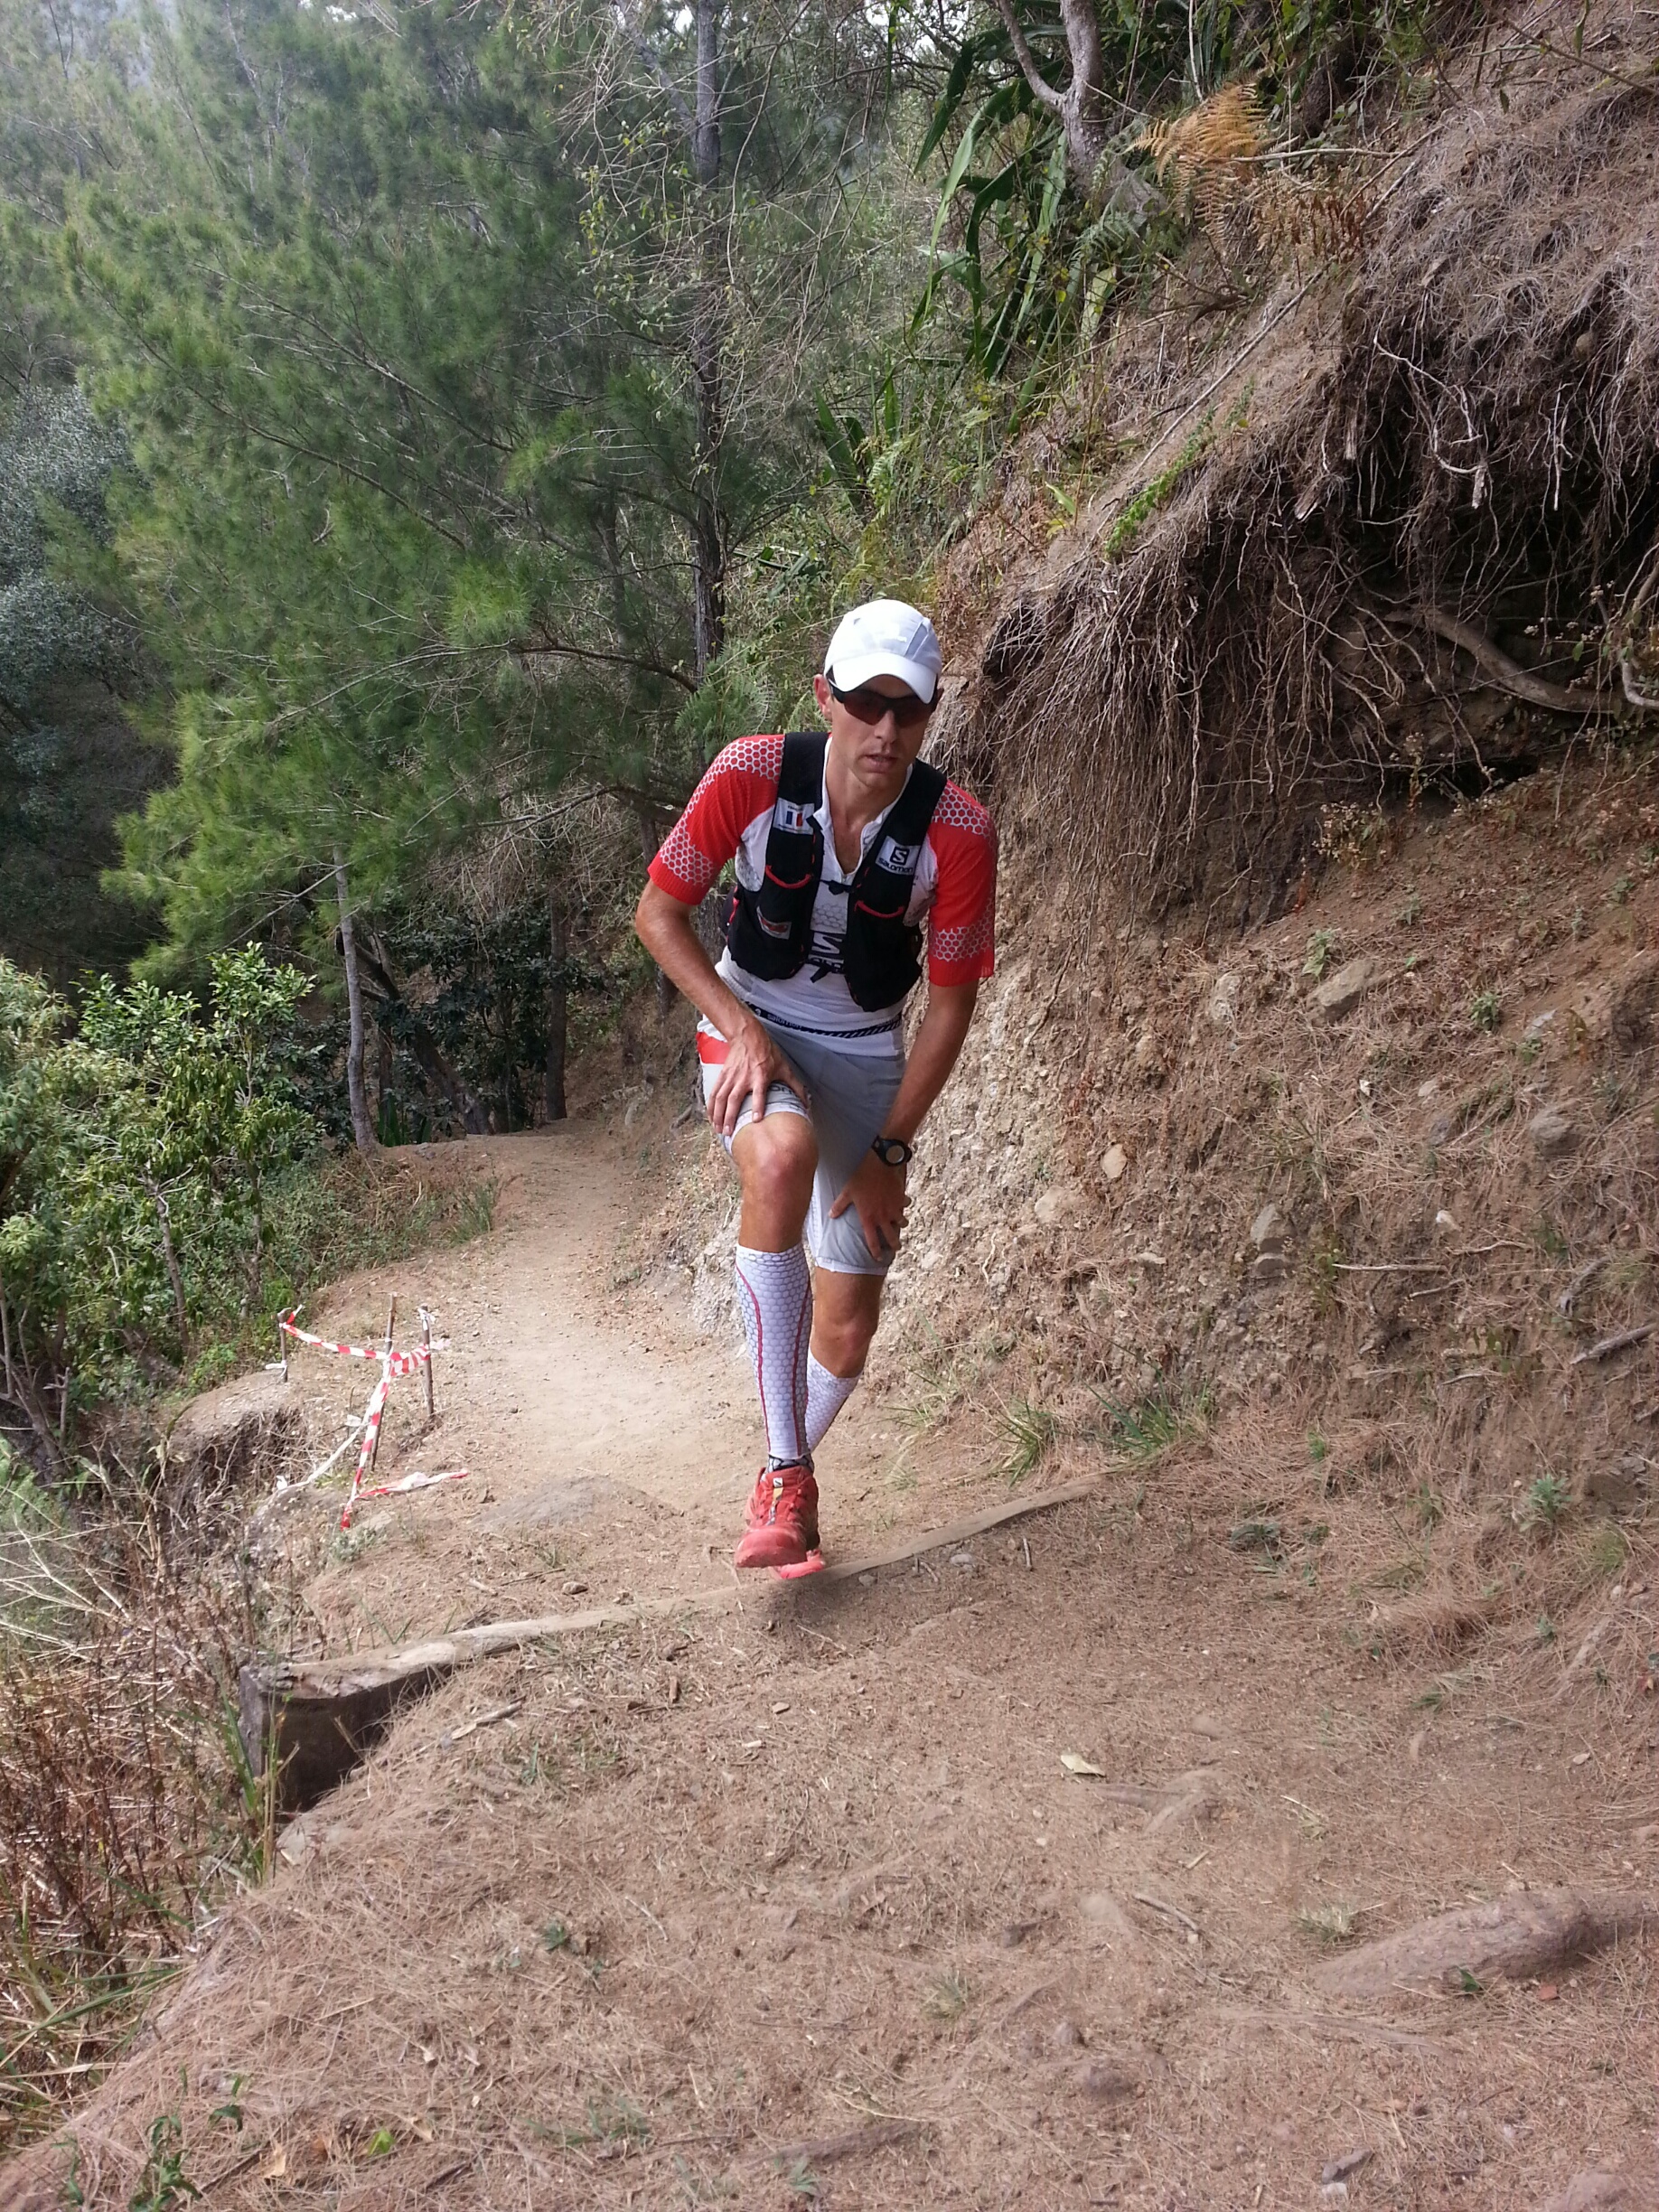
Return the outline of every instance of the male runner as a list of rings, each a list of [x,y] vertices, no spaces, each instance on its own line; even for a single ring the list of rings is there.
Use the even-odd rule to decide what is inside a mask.
[[[942,655],[931,622],[903,602],[877,599],[852,610],[837,627],[813,691],[829,731],[742,738],[721,751],[651,866],[634,925],[659,966],[697,1008],[705,1104],[741,1176],[738,1298],[755,1368],[769,1448],[736,1555],[738,1567],[808,1570],[820,1563],[812,1453],[857,1383],[878,1321],[884,1279],[898,1248],[906,1207],[905,1172],[917,1130],[961,1054],[980,980],[992,972],[996,842],[990,818],[976,801],[918,757],[935,701]],[[737,878],[717,968],[697,941],[691,914],[729,859]],[[919,977],[923,919],[926,917],[929,1000],[907,1062],[901,1034],[904,1002]]]

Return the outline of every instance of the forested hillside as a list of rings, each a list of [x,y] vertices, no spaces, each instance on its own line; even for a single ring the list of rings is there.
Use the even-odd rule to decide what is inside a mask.
[[[1486,39],[1484,93],[1503,101],[1551,45],[1429,6],[1203,7],[841,11],[585,9],[193,8],[157,20],[7,1],[3,155],[6,525],[0,686],[7,743],[7,949],[67,980],[149,942],[145,972],[202,980],[210,956],[249,938],[304,963],[344,1017],[342,913],[358,915],[365,1120],[398,1130],[519,1126],[557,1111],[565,1023],[590,1036],[636,970],[619,926],[620,881],[723,736],[799,709],[815,642],[836,607],[875,581],[930,595],[969,645],[1005,572],[1101,496],[1159,419],[1138,401],[1251,317],[1352,283],[1400,192],[1452,56]],[[1231,481],[1275,379],[1231,413],[1187,404],[1107,532],[1120,555],[1186,479],[1242,518],[1212,568],[1270,577],[1253,546],[1324,528],[1326,571],[1296,581],[1318,638],[1356,583],[1378,604],[1432,587],[1455,623],[1479,564],[1485,608],[1532,573],[1546,597],[1504,612],[1512,631],[1545,618],[1571,657],[1505,644],[1542,681],[1640,661],[1646,539],[1636,364],[1616,390],[1592,306],[1548,439],[1533,451],[1531,298],[1507,306],[1519,348],[1501,424],[1457,417],[1470,366],[1503,327],[1466,332],[1467,361],[1420,362],[1404,325],[1298,417],[1288,519],[1272,478]],[[1323,748],[1365,775],[1378,751],[1350,734],[1379,717],[1354,687],[1375,642],[1354,629],[1304,666],[1263,605],[1228,603],[1289,762]],[[1114,654],[1114,745],[1149,761],[1176,734],[1195,672],[1173,664],[1164,689],[1103,636],[1074,656]],[[1580,533],[1585,557],[1551,584],[1513,532],[1482,552],[1494,494],[1545,501],[1532,539]],[[121,816],[118,874],[95,915],[46,887],[90,878]],[[1338,550],[1338,479],[1364,462],[1373,520]],[[1005,690],[1032,651],[1017,610],[993,652]],[[1415,494],[1413,408],[1436,454],[1468,450]],[[1093,719],[1092,671],[1054,708],[1056,727]],[[1201,780],[1222,793],[1261,765],[1217,760]],[[1561,291],[1558,250],[1528,283]],[[952,545],[977,541],[974,587]],[[1014,479],[1029,511],[1004,530]]]
[[[1379,130],[1430,93],[1450,25],[1425,10],[1280,16],[1232,6],[953,14],[624,10],[183,9],[166,22],[13,5],[7,10],[5,349],[18,540],[7,604],[8,725],[18,778],[41,774],[44,687],[96,681],[167,763],[164,780],[136,741],[94,792],[57,786],[54,819],[125,811],[119,886],[153,973],[199,979],[211,954],[249,937],[306,963],[343,1013],[340,915],[358,914],[368,1074],[357,1115],[398,1129],[520,1125],[558,1105],[564,1023],[587,1036],[628,979],[616,885],[723,736],[797,708],[815,641],[836,605],[875,580],[927,593],[942,553],[994,492],[1008,436],[1057,407],[1086,412],[1119,310],[1148,300],[1195,241],[1199,268],[1169,296],[1186,349],[1270,288],[1285,262],[1336,267],[1362,237]],[[1084,439],[1054,464],[1051,526],[1064,523],[1103,456]],[[89,761],[101,724],[83,702],[70,724]],[[10,849],[33,849],[31,804],[23,792]],[[64,975],[106,957],[92,940],[58,961]]]
[[[0,611],[3,951],[70,994],[48,1008],[14,980],[8,1111],[22,1137],[7,1198],[8,1291],[27,1381],[6,1387],[33,1452],[127,1373],[181,1370],[209,1333],[249,1325],[315,1271],[316,1237],[296,1232],[273,1264],[271,1221],[196,1232],[167,1212],[220,1140],[127,1165],[73,1111],[76,1007],[98,975],[125,965],[208,1025],[214,963],[244,946],[305,978],[270,1058],[310,1147],[520,1129],[564,1114],[570,1055],[604,1040],[643,970],[625,919],[640,860],[726,736],[800,719],[826,624],[848,600],[880,588],[938,599],[948,636],[966,649],[1034,528],[1008,501],[1036,482],[1039,544],[1064,535],[1146,434],[1122,413],[1152,334],[1162,377],[1290,283],[1341,282],[1464,25],[1424,9],[1281,17],[1250,8],[835,13],[819,22],[771,9],[428,9],[186,5],[164,18],[5,0],[3,126],[5,533]],[[1116,551],[1224,439],[1213,410],[1195,412],[1111,530]],[[142,1249],[118,1295],[79,1296],[112,1204]],[[1333,698],[1308,682],[1279,716],[1292,757],[1328,739]],[[80,1258],[38,1258],[42,1212],[78,1227]],[[1016,668],[1005,622],[992,659]]]

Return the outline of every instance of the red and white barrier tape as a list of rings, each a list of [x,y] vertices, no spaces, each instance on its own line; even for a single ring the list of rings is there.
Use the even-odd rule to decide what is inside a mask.
[[[361,1499],[388,1496],[468,1477],[466,1467],[433,1474],[414,1473],[382,1486],[366,1486],[365,1477],[371,1473],[378,1448],[381,1420],[392,1380],[410,1374],[429,1364],[435,1349],[447,1349],[446,1341],[430,1339],[409,1351],[360,1346],[341,1341],[324,1339],[298,1326],[296,1308],[278,1317],[279,1336],[334,1356],[378,1361],[381,1367],[360,1424],[353,1424],[352,1436],[361,1424],[362,1439],[339,1525],[349,1530],[354,1508]],[[279,1483],[276,1490],[257,1515],[250,1528],[285,1496],[312,1485],[327,1473],[347,1447],[342,1443],[312,1475],[295,1484]],[[283,1359],[274,1365],[286,1377],[287,1359],[286,1344]],[[419,1309],[424,1328],[429,1331],[431,1317],[424,1308]]]
[[[443,1345],[422,1345],[406,1352],[393,1352],[389,1358],[382,1349],[323,1339],[299,1327],[292,1313],[279,1317],[279,1330],[297,1343],[338,1356],[376,1361],[389,1365],[391,1375],[399,1376],[412,1373],[431,1358],[434,1349],[447,1348]]]
[[[384,1367],[371,1392],[367,1408],[361,1447],[341,1521],[342,1530],[350,1527],[352,1510],[361,1492],[365,1476],[370,1470],[377,1449],[381,1419],[389,1388],[390,1375],[389,1367]]]
[[[432,1474],[414,1471],[398,1479],[385,1485],[365,1488],[355,1493],[358,1499],[386,1497],[464,1478],[469,1470],[463,1469]]]

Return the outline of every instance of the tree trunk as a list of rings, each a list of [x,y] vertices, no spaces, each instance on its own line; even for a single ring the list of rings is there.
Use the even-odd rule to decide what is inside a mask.
[[[353,923],[342,852],[336,848],[333,861],[340,919],[341,947],[348,996],[349,1026],[347,1077],[351,1115],[356,1146],[365,1158],[372,1158],[379,1148],[368,1111],[364,1083],[364,1018]]]
[[[375,1018],[383,1027],[385,1016],[395,1008],[399,1017],[399,1031],[404,1046],[419,1068],[428,1089],[445,1097],[459,1115],[468,1135],[487,1134],[489,1121],[483,1105],[450,1061],[428,1028],[405,998],[384,944],[371,930],[365,930],[356,944],[360,977],[383,1003]]]
[[[696,0],[697,59],[695,110],[691,148],[693,182],[697,190],[699,262],[698,293],[689,347],[695,405],[693,563],[695,589],[694,626],[695,677],[699,683],[723,648],[726,619],[725,519],[720,503],[720,475],[724,429],[722,366],[726,309],[717,199],[721,164],[718,0]]]
[[[1039,69],[1017,13],[1017,0],[996,0],[1018,64],[1037,101],[1059,119],[1065,137],[1068,168],[1075,189],[1098,204],[1111,199],[1138,214],[1151,196],[1150,189],[1117,160],[1102,171],[1102,157],[1110,135],[1106,123],[1103,51],[1096,0],[1059,0],[1070,67],[1070,81],[1063,90],[1048,82]]]
[[[25,1316],[20,1311],[17,1344],[14,1351],[8,1306],[3,1287],[0,1283],[0,1345],[4,1350],[5,1401],[20,1408],[42,1448],[48,1468],[55,1471],[64,1465],[64,1453],[54,1435],[27,1359],[23,1333]],[[67,1375],[63,1388],[67,1398]]]
[[[544,1106],[548,1123],[567,1119],[566,1073],[567,1041],[567,1000],[568,914],[562,895],[556,886],[549,895],[549,958]]]
[[[1085,190],[1093,186],[1107,136],[1104,113],[1104,76],[1102,45],[1094,0],[1062,0],[1062,17],[1072,62],[1072,81],[1065,97],[1063,117],[1073,172]]]
[[[387,1125],[387,1103],[393,1092],[395,1078],[395,1063],[392,1039],[384,1026],[377,1025],[377,1075],[376,1121],[377,1129]]]
[[[181,1271],[171,1233],[170,1211],[166,1197],[154,1179],[146,1179],[145,1186],[153,1201],[159,1224],[164,1263],[173,1299],[181,1351],[181,1364],[188,1358],[190,1337],[185,1298]]]

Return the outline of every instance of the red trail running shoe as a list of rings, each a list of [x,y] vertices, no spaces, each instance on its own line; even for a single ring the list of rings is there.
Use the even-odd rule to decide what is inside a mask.
[[[736,1550],[736,1565],[741,1569],[798,1565],[818,1549],[818,1489],[811,1467],[798,1465],[761,1471],[750,1498],[745,1531]]]

